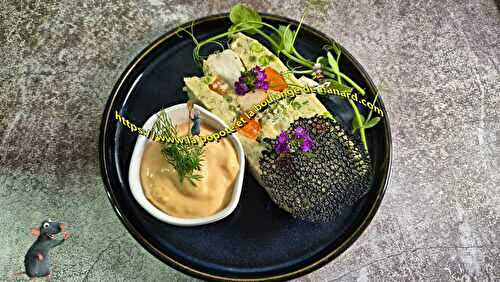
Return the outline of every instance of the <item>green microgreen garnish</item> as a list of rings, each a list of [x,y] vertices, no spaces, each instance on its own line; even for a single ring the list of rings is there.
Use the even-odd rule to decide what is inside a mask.
[[[196,185],[195,181],[200,181],[203,177],[195,172],[201,170],[201,163],[203,160],[203,146],[196,144],[174,143],[167,143],[162,144],[161,153],[174,168],[177,172],[181,185],[186,178],[192,185]],[[167,114],[161,111],[153,127],[153,131],[156,136],[161,136],[167,138],[175,138],[179,136],[176,127],[172,123]]]
[[[232,7],[231,12],[229,16],[230,19],[233,24],[232,28],[244,27],[248,27],[248,33],[253,33],[262,27],[261,20],[262,22],[261,16],[255,11],[242,4],[237,4]]]
[[[293,52],[294,34],[290,29],[290,25],[285,26],[281,25],[278,28],[278,32],[272,33],[271,38],[276,42],[277,42],[276,46],[274,49],[278,56],[283,50],[289,53]]]
[[[380,117],[373,117],[372,119],[373,110],[376,104],[379,95],[379,91],[383,88],[383,80],[377,89],[377,92],[375,96],[374,100],[372,104],[374,106],[370,110],[368,115],[366,118],[361,114],[359,112],[356,107],[355,114],[355,118],[353,119],[352,126],[354,134],[359,128],[362,140],[366,150],[368,149],[366,142],[366,137],[365,130],[373,127],[379,123],[381,119]],[[350,99],[351,107],[355,107],[355,105]],[[357,113],[357,118],[356,116]]]

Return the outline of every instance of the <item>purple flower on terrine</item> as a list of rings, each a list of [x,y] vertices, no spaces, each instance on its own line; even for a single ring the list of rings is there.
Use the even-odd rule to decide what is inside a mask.
[[[289,139],[288,136],[285,131],[282,131],[278,137],[277,140],[277,144],[275,145],[275,149],[276,153],[280,154],[281,153],[286,153],[290,151],[288,144]]]
[[[235,82],[235,91],[237,95],[241,96],[246,94],[249,90],[248,86],[246,84],[244,81],[243,77],[242,77],[239,79],[240,80]]]

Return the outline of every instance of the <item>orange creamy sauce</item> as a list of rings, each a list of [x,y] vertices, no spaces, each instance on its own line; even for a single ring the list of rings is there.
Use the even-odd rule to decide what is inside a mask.
[[[210,142],[205,145],[202,166],[202,170],[195,172],[203,177],[200,181],[195,181],[196,186],[193,186],[186,178],[181,185],[177,172],[161,153],[161,143],[149,141],[146,145],[142,159],[140,170],[140,177],[143,190],[146,197],[152,204],[169,215],[181,218],[197,218],[210,216],[224,209],[231,200],[234,186],[240,167],[236,151],[229,138],[221,138],[219,143]],[[200,135],[208,135],[214,133],[213,129],[202,125]],[[188,123],[177,126],[179,133],[188,132]]]

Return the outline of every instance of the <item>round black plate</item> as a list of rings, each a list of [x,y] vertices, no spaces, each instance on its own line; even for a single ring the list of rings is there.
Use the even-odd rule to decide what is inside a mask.
[[[374,181],[369,193],[350,209],[345,210],[339,219],[329,224],[314,224],[296,220],[276,206],[248,172],[245,176],[243,190],[238,207],[230,216],[216,223],[198,227],[182,228],[163,223],[155,219],[139,206],[131,194],[128,182],[128,168],[137,135],[116,121],[115,111],[140,127],[150,116],[163,108],[186,101],[187,97],[183,91],[183,77],[202,74],[192,58],[192,52],[194,45],[188,36],[179,37],[172,31],[162,36],[141,52],[127,68],[115,86],[106,105],[102,121],[99,147],[102,175],[110,202],[122,222],[139,243],[154,255],[172,267],[194,276],[214,280],[278,280],[301,276],[322,266],[337,256],[354,242],[372,219],[382,199],[389,177],[391,158],[391,141],[389,125],[386,117],[375,127],[367,131],[370,151],[375,171]],[[303,25],[295,47],[308,58],[315,58],[322,53],[322,48],[329,40],[325,35],[307,26]],[[341,69],[367,90],[368,99],[373,100],[375,88],[367,74],[351,55],[345,49],[341,60]],[[227,14],[207,17],[194,22],[193,30],[198,39],[204,39],[227,30],[230,24]],[[330,97],[322,101],[347,128],[351,123],[352,111],[343,99]],[[289,19],[263,14],[264,20],[274,25],[289,24],[296,27],[298,23]],[[183,26],[190,29],[191,22]]]

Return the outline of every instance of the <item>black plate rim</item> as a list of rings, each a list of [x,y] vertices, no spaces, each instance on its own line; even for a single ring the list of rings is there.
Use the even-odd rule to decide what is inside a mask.
[[[107,124],[111,114],[111,107],[122,85],[133,70],[146,56],[163,42],[176,34],[178,25],[176,27],[161,35],[140,52],[126,67],[115,84],[107,101],[103,113],[101,123],[98,147],[101,175],[105,188],[106,194],[116,214],[129,233],[149,252],[154,256],[173,268],[186,274],[203,279],[208,279],[218,281],[273,281],[290,279],[305,275],[314,271],[330,262],[341,254],[351,246],[362,234],[370,223],[375,215],[381,203],[390,181],[392,168],[392,138],[388,115],[384,117],[384,124],[387,135],[385,141],[385,145],[388,150],[384,161],[386,164],[386,176],[383,180],[382,187],[379,187],[376,199],[365,218],[352,234],[333,250],[321,258],[296,270],[281,274],[248,279],[244,278],[226,277],[208,273],[192,268],[177,261],[161,251],[143,237],[140,231],[135,229],[128,219],[124,217],[120,211],[118,202],[112,192],[110,178],[107,172],[105,148],[105,143]],[[367,83],[370,89],[376,89],[375,85],[362,66],[346,49],[341,46],[343,53],[352,63]],[[192,23],[199,24],[208,21],[218,20],[229,17],[229,13],[222,13],[204,17],[189,21],[179,26],[188,28]],[[285,21],[297,26],[299,22],[289,18],[277,15],[265,13],[259,13],[264,18]],[[331,40],[326,34],[311,27],[303,23],[301,28],[306,29],[320,38]],[[379,101],[382,111],[386,113],[385,107],[381,98]]]

